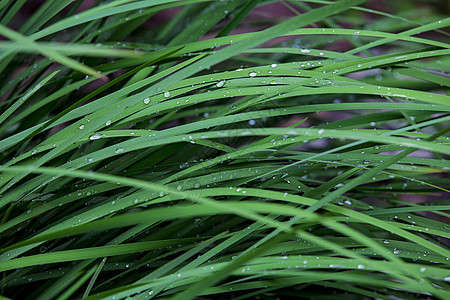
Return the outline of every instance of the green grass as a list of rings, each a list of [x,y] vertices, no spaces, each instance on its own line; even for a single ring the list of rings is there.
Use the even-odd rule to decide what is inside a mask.
[[[377,1],[351,0],[329,1],[282,1],[132,0],[94,1],[46,0],[37,8],[24,0],[0,0],[0,215],[0,299],[255,299],[449,299],[449,214],[450,93],[448,28],[450,21],[439,1],[396,1],[381,9]]]

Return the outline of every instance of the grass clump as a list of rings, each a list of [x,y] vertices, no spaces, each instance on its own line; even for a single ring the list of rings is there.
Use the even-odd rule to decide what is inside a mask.
[[[437,3],[430,1],[401,1],[380,8],[375,1],[353,0],[331,1],[219,1],[187,0],[43,1],[35,7],[36,1],[0,1],[0,76],[1,86],[0,115],[0,247],[1,295],[11,299],[110,299],[191,298],[248,299],[254,298],[355,299],[449,299],[448,194],[450,99],[448,73],[450,47],[445,29],[450,23]]]

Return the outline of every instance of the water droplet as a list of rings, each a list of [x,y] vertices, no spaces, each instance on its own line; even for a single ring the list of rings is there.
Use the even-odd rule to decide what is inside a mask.
[[[145,98],[143,101],[144,104],[149,104],[150,102],[150,98]]]
[[[401,250],[396,248],[395,247],[393,252],[396,256],[397,255],[401,253]]]
[[[272,64],[271,66],[272,68],[276,68],[277,66],[277,64]]]
[[[116,155],[117,154],[124,152],[124,148],[117,148],[115,151]]]
[[[109,120],[104,124],[107,126],[111,125],[112,121],[110,120]]]
[[[249,75],[249,77],[256,77],[257,75],[257,73],[255,72],[251,72],[247,75]]]
[[[219,88],[224,86],[225,84],[225,80],[222,80],[217,83],[216,84],[217,88],[218,86]]]
[[[357,266],[358,269],[364,269],[365,267],[365,265],[359,264]]]
[[[170,92],[166,91],[168,92],[164,92],[164,97],[166,98],[170,97]]]
[[[81,130],[85,128],[85,125],[81,124],[78,128]]]
[[[301,49],[300,52],[306,54],[311,52],[311,50],[307,49]]]
[[[250,120],[248,121],[249,125],[251,125],[252,126],[256,124],[256,121],[254,120]]]
[[[325,131],[324,129],[320,129],[318,132],[319,135],[323,134]]]
[[[105,136],[101,134],[93,134],[95,135],[90,136],[90,140],[97,140]]]
[[[93,159],[91,158],[86,158],[85,161],[87,163],[92,163],[93,161]]]

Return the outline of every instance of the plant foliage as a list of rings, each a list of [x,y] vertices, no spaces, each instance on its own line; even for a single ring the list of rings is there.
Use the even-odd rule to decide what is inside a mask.
[[[154,0],[71,1],[67,0],[0,0],[0,181],[0,251],[1,295],[13,299],[139,299],[162,298],[244,299],[248,298],[357,299],[450,299],[448,195],[450,95],[448,27],[450,23],[438,1],[396,1],[383,8],[377,1],[351,0],[260,1]]]

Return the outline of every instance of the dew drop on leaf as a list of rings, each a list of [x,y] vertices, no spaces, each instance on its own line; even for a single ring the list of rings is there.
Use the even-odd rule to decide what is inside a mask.
[[[97,140],[102,138],[103,137],[105,136],[100,134],[95,134],[91,136],[90,135],[90,140]]]
[[[116,155],[117,154],[124,152],[124,148],[117,148],[115,151]]]

